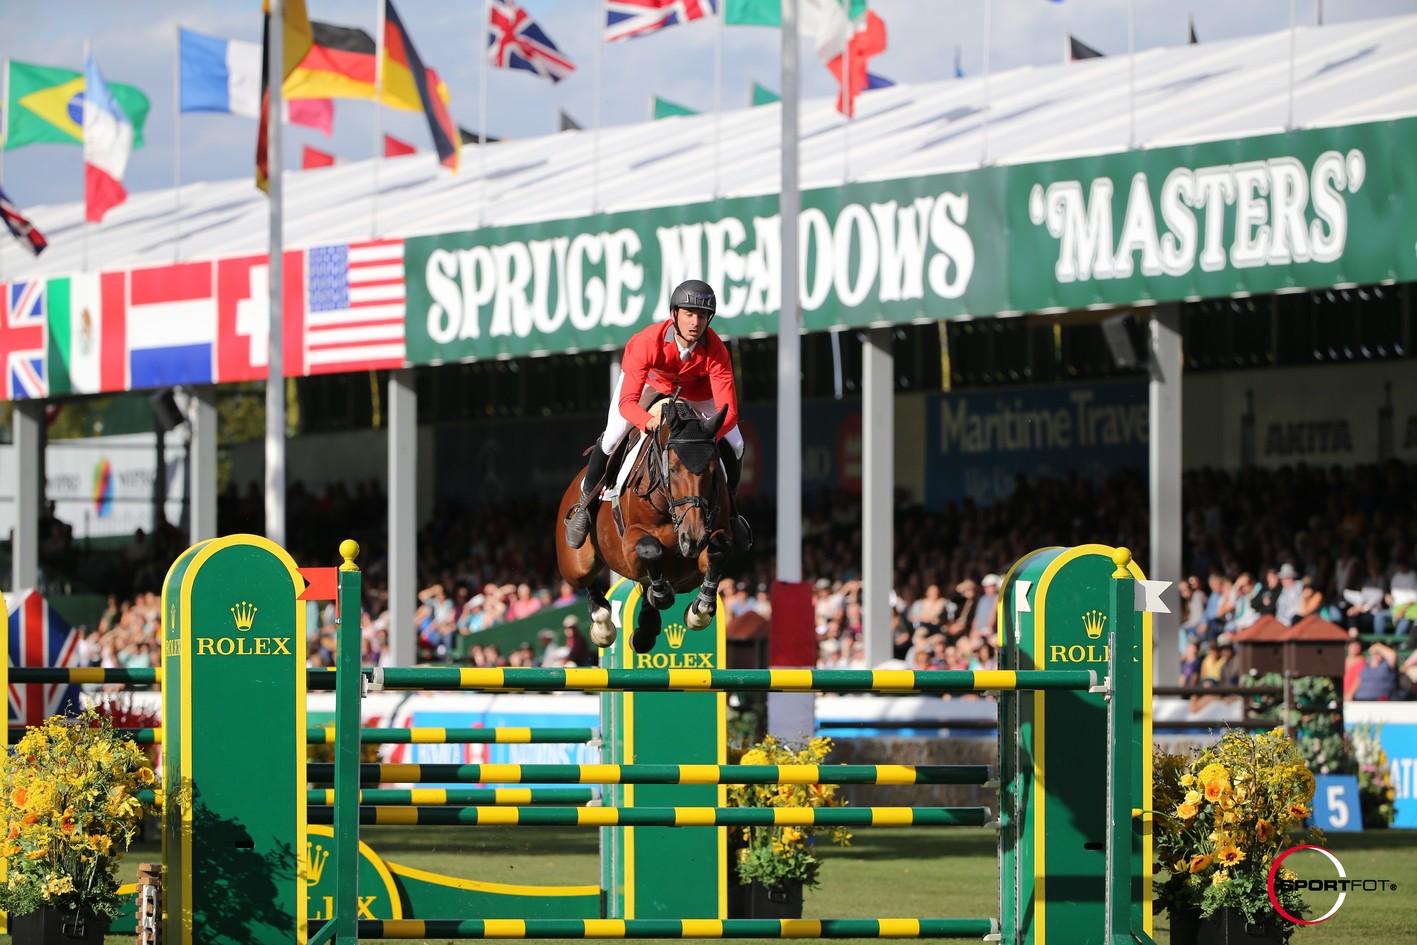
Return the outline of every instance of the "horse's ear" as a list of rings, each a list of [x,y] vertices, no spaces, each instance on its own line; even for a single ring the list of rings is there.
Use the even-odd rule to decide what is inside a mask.
[[[727,410],[726,404],[717,411],[709,425],[708,432],[710,436],[715,436],[720,429],[726,418]]]

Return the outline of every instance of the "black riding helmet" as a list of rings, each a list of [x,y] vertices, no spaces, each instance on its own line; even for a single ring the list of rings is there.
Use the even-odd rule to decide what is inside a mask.
[[[680,283],[673,291],[670,301],[671,317],[674,323],[675,331],[678,335],[677,310],[681,308],[688,308],[708,313],[710,324],[716,311],[716,299],[714,291],[707,283],[700,280],[692,279]]]

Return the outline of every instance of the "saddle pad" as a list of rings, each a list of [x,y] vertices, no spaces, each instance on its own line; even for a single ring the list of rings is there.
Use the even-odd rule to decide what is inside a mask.
[[[610,500],[618,497],[625,487],[631,471],[636,463],[639,454],[647,441],[647,437],[641,436],[630,448],[621,463],[614,482],[606,484],[601,493],[601,499]]]

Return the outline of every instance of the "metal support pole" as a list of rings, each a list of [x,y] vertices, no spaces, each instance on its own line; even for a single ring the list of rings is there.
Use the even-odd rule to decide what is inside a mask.
[[[209,384],[189,389],[188,414],[191,441],[189,495],[190,506],[189,539],[192,544],[218,536],[217,500],[217,455],[218,425],[215,387]]]
[[[868,668],[876,667],[893,657],[893,639],[890,600],[893,581],[894,405],[893,328],[869,329],[863,344],[862,462],[863,563],[862,612],[864,657]]]
[[[283,349],[283,238],[282,211],[283,187],[282,128],[282,83],[284,75],[284,0],[271,0],[267,45],[269,84],[267,156],[269,208],[269,308],[268,375],[266,385],[265,484],[265,535],[281,547],[285,545],[286,435],[285,383]]]
[[[1149,573],[1153,578],[1177,581],[1183,579],[1181,482],[1182,466],[1182,392],[1183,356],[1181,340],[1181,311],[1178,304],[1170,303],[1154,307],[1150,325],[1149,439],[1150,551]],[[1154,614],[1154,681],[1163,685],[1173,685],[1179,680],[1180,606],[1174,606],[1169,614]]]
[[[16,481],[14,521],[14,535],[12,543],[12,591],[24,588],[35,588],[38,584],[38,524],[44,495],[43,482],[43,448],[44,402],[35,400],[15,401],[12,420]]]
[[[416,642],[410,622],[416,606],[417,556],[417,400],[414,369],[405,368],[391,372],[388,383],[389,423],[388,429],[389,609],[392,619],[389,632],[388,661],[394,665],[412,665],[416,660]]]

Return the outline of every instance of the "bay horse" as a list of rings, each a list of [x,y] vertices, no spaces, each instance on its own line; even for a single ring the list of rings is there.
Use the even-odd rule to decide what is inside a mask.
[[[716,594],[723,562],[732,547],[731,510],[726,476],[719,462],[716,436],[726,417],[726,406],[706,420],[676,396],[663,402],[660,426],[647,434],[618,500],[620,523],[611,501],[596,499],[593,524],[585,543],[575,550],[564,541],[564,522],[572,505],[581,498],[581,473],[577,473],[565,491],[557,513],[555,539],[559,567],[563,578],[575,588],[588,590],[592,641],[602,648],[612,645],[617,635],[605,595],[609,583],[601,578],[606,568],[642,584],[649,607],[642,607],[630,642],[635,653],[649,652],[662,629],[662,611],[672,606],[676,595],[699,587],[699,593],[685,610],[684,623],[691,629],[700,630],[710,625],[716,612]],[[597,496],[601,485],[593,484]]]

